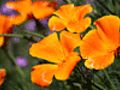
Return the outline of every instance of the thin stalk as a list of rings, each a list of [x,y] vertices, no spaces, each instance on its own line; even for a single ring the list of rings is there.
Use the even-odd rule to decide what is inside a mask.
[[[23,38],[25,36],[18,34],[0,34],[0,36],[10,37],[14,37]]]
[[[66,0],[69,4],[73,2],[70,0]]]
[[[109,9],[103,2],[99,0],[94,0],[97,2],[108,12],[111,14],[116,15],[116,14]]]
[[[25,76],[23,71],[22,70],[16,63],[16,59],[13,54],[11,50],[11,43],[9,41],[6,47],[3,47],[3,50],[8,58],[10,58],[8,60],[10,61],[17,72],[21,77],[23,81],[24,79],[25,81]],[[21,88],[23,90],[27,90],[26,86],[23,85]]]
[[[24,32],[31,35],[36,36],[42,38],[46,37],[44,35],[33,32],[29,32],[28,30],[23,30],[23,32]]]
[[[105,88],[99,84],[93,81],[92,80],[93,85],[101,90],[106,90],[106,88]]]
[[[102,82],[103,79],[102,78],[98,73],[95,73],[95,76]]]
[[[120,72],[116,71],[113,71],[109,74],[115,74],[119,76],[120,78]]]
[[[37,42],[36,40],[31,37],[26,36],[28,35],[15,34],[0,34],[0,36],[9,37],[15,37],[28,40],[28,41]]]
[[[4,47],[3,49],[9,59],[12,64],[16,69],[21,76],[24,77],[24,74],[20,67],[18,67],[17,63],[16,65],[16,60],[12,54],[12,53],[9,49],[8,47]]]
[[[17,34],[0,34],[0,36],[13,37],[24,38],[25,35]],[[42,38],[46,37],[41,34],[36,33],[34,32],[30,32],[26,30],[22,31],[28,34]]]
[[[110,83],[112,88],[112,90],[116,90],[116,88],[109,76],[106,70],[103,70],[104,73],[106,77]]]

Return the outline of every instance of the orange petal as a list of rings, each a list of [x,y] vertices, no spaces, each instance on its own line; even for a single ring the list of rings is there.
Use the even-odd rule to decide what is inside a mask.
[[[9,17],[11,21],[12,24],[17,25],[18,25],[24,22],[27,18],[28,17],[24,14],[25,15],[21,15],[11,16]]]
[[[88,17],[84,18],[86,17],[84,16],[92,11],[92,7],[89,5],[78,6],[74,6],[74,4],[69,4],[61,6],[61,8],[54,13],[56,15],[60,18],[62,22],[60,23],[62,24],[71,32],[78,32],[79,33],[85,30],[89,27],[91,23],[91,19]],[[53,27],[54,25],[55,21],[54,23],[53,21]]]
[[[112,49],[109,50],[108,46],[107,48],[108,45],[103,43],[103,42],[100,38],[98,32],[97,34],[97,30],[92,30],[88,32],[83,38],[83,39],[80,44],[80,50],[82,57],[87,59],[88,57],[92,57],[98,55],[96,56],[101,55],[103,55],[105,52],[106,54],[108,49],[109,51]]]
[[[35,66],[32,68],[31,77],[32,82],[42,87],[44,87],[49,86],[52,82],[53,77],[57,69],[57,65],[47,64],[41,64],[43,65],[39,65]]]
[[[0,16],[0,34],[3,34],[8,32],[12,25],[12,23],[11,23],[9,18],[7,16],[1,15]]]
[[[120,32],[119,34],[119,48],[120,46]]]
[[[48,6],[49,4],[49,2],[45,2],[44,0],[44,2],[40,1],[37,2],[35,2],[33,3],[32,12],[35,18],[40,19],[46,18],[47,17],[51,15],[52,13],[53,15],[54,9],[55,8]]]
[[[55,16],[52,16],[49,20],[48,25],[50,29],[50,30],[55,31],[53,30],[59,31],[63,30],[65,27],[63,24],[62,19],[59,18]]]
[[[6,72],[5,69],[0,69],[0,86],[3,84],[5,76],[6,76]]]
[[[85,17],[87,14],[92,12],[92,10],[93,10],[91,5],[90,4],[86,4],[86,5],[77,6],[74,8],[75,14],[76,12],[76,16],[79,20],[85,18]]]
[[[7,7],[11,8],[17,11],[21,14],[27,14],[31,13],[31,7],[32,3],[31,0],[22,0],[18,1],[11,1],[6,3]]]
[[[1,15],[0,16],[0,34],[4,34],[10,32],[11,32],[12,23],[11,23],[9,18],[7,16]],[[4,43],[4,37],[0,37],[0,48]]]
[[[120,25],[120,21],[119,17],[111,15],[107,16],[105,16],[99,19],[95,22],[95,26],[96,25],[100,36],[105,42],[109,43],[111,48],[116,49],[114,48],[118,47],[119,41],[119,35]]]
[[[81,40],[80,38],[80,34],[74,34],[70,32],[64,31],[62,31],[60,35],[60,39],[61,43],[66,50],[70,53],[71,52],[77,47],[78,47]]]
[[[72,71],[76,65],[80,60],[80,56],[79,58],[78,53],[72,53],[67,57],[66,58],[63,62],[64,63],[62,63],[58,65],[58,69],[56,73],[55,74],[56,79],[60,80],[64,80],[68,79],[70,75],[72,72]]]
[[[85,66],[90,69],[94,69],[99,70],[104,69],[109,66],[114,62],[114,53],[108,53],[108,54],[94,57],[90,58],[89,56],[88,60],[85,61]]]
[[[6,18],[2,15],[0,15],[0,21],[1,19],[0,24],[0,34],[4,34],[2,33],[6,32],[6,29],[4,29],[4,26],[6,22]]]
[[[73,5],[75,4],[68,4],[61,6],[60,9],[53,13],[56,15],[60,17],[60,18],[65,20],[66,19],[71,19],[71,18],[79,20],[84,18],[85,16],[86,15],[91,12],[92,12],[92,6],[88,4],[87,5],[75,6]]]
[[[31,14],[31,8],[32,2],[29,0],[22,0],[18,1],[11,1],[6,3],[7,7],[9,7],[15,10],[20,14],[13,16],[11,16],[9,17],[12,23],[13,24],[18,25],[22,23],[27,19],[27,15]]]
[[[62,5],[59,10],[58,10],[55,12],[53,13],[56,15],[60,17],[60,18],[66,20],[64,19],[69,19],[73,17],[70,17],[74,15],[73,14],[72,12],[74,7],[74,4],[65,4],[67,5]]]
[[[33,44],[31,48],[30,49],[30,54],[35,57],[41,58],[49,61],[52,62],[58,63],[62,61],[65,57],[63,49],[58,39],[57,34],[58,33],[54,33],[50,35],[44,38],[44,39],[37,43]]]
[[[80,33],[84,31],[90,26],[91,22],[91,18],[87,17],[83,19],[82,19],[77,22],[73,21],[69,21],[69,22],[66,27],[67,27],[67,29],[71,32],[75,32]]]
[[[4,37],[0,37],[0,48],[4,43]]]

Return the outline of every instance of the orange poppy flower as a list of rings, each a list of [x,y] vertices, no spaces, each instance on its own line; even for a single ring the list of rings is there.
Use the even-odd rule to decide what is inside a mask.
[[[48,25],[50,28],[50,30],[55,31],[53,30],[60,31],[66,28],[71,32],[78,32],[78,33],[82,32],[88,28],[88,27],[91,23],[91,18],[87,17],[84,16],[86,15],[91,12],[92,12],[92,7],[89,5],[75,6],[72,4],[66,4],[68,5],[64,5],[60,7],[60,9],[53,13],[57,16],[52,16],[49,21]]]
[[[15,24],[19,24],[26,20],[28,16],[32,16],[32,15],[37,19],[42,19],[47,17],[51,15],[54,11],[54,9],[55,5],[51,5],[55,2],[42,1],[38,1],[32,2],[32,0],[20,0],[18,1],[11,1],[6,3],[7,6],[17,11],[19,14],[12,17],[12,19]]]
[[[79,57],[78,53],[73,51],[78,45],[79,47],[80,35],[78,34],[73,34],[69,32],[63,31],[60,35],[60,41],[58,40],[57,33],[54,33],[45,38],[41,41],[32,45],[32,47],[30,49],[30,53],[32,56],[47,60],[48,61],[52,63],[50,64],[43,64],[34,66],[31,73],[31,78],[32,82],[42,87],[45,87],[51,84],[52,82],[53,77],[55,76],[56,79],[61,80],[67,80],[70,75],[76,64],[80,61],[80,57]]]
[[[97,28],[98,29],[92,30],[86,34],[82,41],[81,42],[80,50],[81,52],[82,57],[88,59],[85,61],[85,65],[87,68],[94,69],[98,70],[103,69],[111,65],[114,61],[115,55],[117,51],[120,46],[120,30],[119,32],[120,28],[120,21],[119,17],[110,15],[111,16],[105,16],[99,19],[95,22],[95,24]]]
[[[1,15],[0,16],[0,34],[3,34],[11,32],[12,23],[11,23],[9,18],[5,16]],[[4,37],[2,36],[0,36],[0,46],[2,46],[4,42]]]
[[[6,72],[5,69],[0,69],[0,86],[3,84],[5,76],[6,76]]]

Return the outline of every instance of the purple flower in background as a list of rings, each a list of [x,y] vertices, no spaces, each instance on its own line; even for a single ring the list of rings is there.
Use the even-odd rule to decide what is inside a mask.
[[[17,14],[17,12],[8,7],[4,4],[0,6],[0,13],[5,15],[12,16]]]
[[[19,56],[16,58],[16,62],[18,66],[22,67],[26,67],[28,64],[28,62],[26,58],[24,57]]]
[[[19,43],[20,42],[20,38],[15,37],[10,39],[12,39],[12,41],[14,41],[15,43]]]
[[[45,27],[48,26],[48,19],[50,18],[47,18],[39,20],[41,24]]]
[[[43,19],[39,20],[39,21],[45,28],[49,30],[49,32],[48,30],[48,34],[50,34],[54,32],[50,31],[48,26],[48,22],[49,18],[47,18]]]
[[[35,30],[36,26],[36,24],[34,20],[32,20],[34,19],[30,20],[26,23],[24,27],[26,27],[24,28],[32,32],[33,31]]]

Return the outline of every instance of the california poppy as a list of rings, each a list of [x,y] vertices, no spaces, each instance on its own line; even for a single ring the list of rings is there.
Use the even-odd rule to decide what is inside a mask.
[[[0,15],[0,34],[3,34],[11,32],[12,24],[10,20],[7,16]],[[4,37],[2,36],[0,36],[0,46],[2,46],[4,42]]]
[[[42,19],[47,17],[53,13],[54,11],[54,6],[56,6],[51,4],[55,2],[41,1],[43,0],[39,1],[32,2],[32,0],[19,0],[17,1],[11,1],[6,3],[7,6],[15,10],[20,14],[13,16],[11,17],[13,18],[11,18],[15,24],[19,24],[26,20],[27,18],[32,16],[32,15],[37,19]]]
[[[111,65],[114,61],[115,55],[117,51],[120,46],[120,30],[119,32],[120,28],[120,21],[119,17],[111,15],[107,16],[105,16],[101,18],[96,21],[95,20],[95,24],[97,28],[94,30],[92,30],[89,32],[84,36],[82,41],[81,42],[80,48],[81,54],[83,58],[88,59],[85,61],[85,65],[87,68],[94,69],[98,70],[103,69]]]
[[[0,87],[3,83],[6,75],[6,73],[5,69],[0,69]]]
[[[74,6],[74,4],[66,4],[68,5],[64,5],[60,7],[60,9],[53,13],[57,16],[52,16],[49,21],[48,25],[50,28],[50,30],[55,31],[53,30],[60,31],[66,28],[67,28],[68,31],[73,32],[78,32],[78,33],[82,32],[88,28],[91,23],[91,18],[89,17],[85,17],[85,15],[86,15],[91,12],[92,12],[92,8],[89,4],[85,5],[78,6]]]
[[[79,47],[80,35],[78,34],[74,34],[69,32],[63,31],[60,34],[60,40],[58,40],[57,33],[54,33],[48,36],[39,42],[32,45],[32,47],[30,49],[30,53],[32,56],[47,60],[48,61],[52,63],[50,64],[43,64],[37,65],[32,68],[31,77],[32,82],[42,87],[45,87],[51,84],[52,82],[53,77],[55,76],[56,79],[61,80],[67,80],[70,75],[76,64],[80,61],[80,57],[79,57],[78,53],[73,51],[78,45]]]

